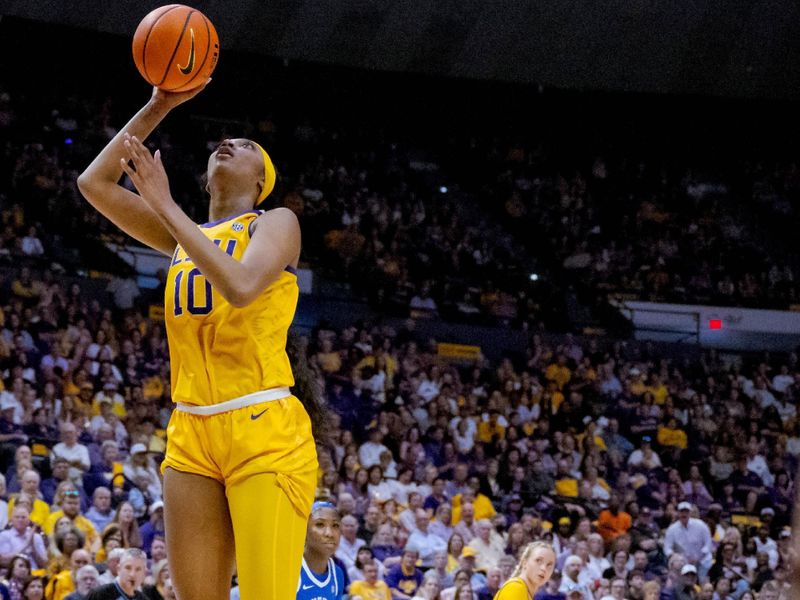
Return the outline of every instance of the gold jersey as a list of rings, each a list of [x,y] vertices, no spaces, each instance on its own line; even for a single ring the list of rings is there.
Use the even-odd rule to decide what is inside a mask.
[[[165,298],[165,318],[170,352],[172,396],[174,401],[194,405],[212,405],[266,389],[293,386],[294,380],[285,348],[288,330],[294,317],[299,293],[295,270],[289,266],[249,305],[239,308],[232,306],[214,289],[179,244],[174,253],[168,273]],[[250,225],[263,211],[253,210],[245,213],[198,226],[204,234],[233,258],[240,261],[250,240]]]

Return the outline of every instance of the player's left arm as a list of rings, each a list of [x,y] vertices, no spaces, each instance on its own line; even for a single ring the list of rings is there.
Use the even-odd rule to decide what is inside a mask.
[[[200,271],[214,288],[233,306],[242,307],[249,304],[298,257],[300,246],[300,227],[295,214],[287,208],[277,208],[267,212],[257,218],[254,232],[241,260],[234,259],[202,233],[196,225],[174,202],[172,207],[159,214],[165,225],[172,233]]]
[[[153,155],[136,137],[129,137],[124,144],[134,168],[122,160],[120,165],[130,177],[140,194],[209,282],[231,304],[238,307],[247,306],[299,256],[301,239],[299,223],[294,213],[287,208],[278,208],[268,211],[257,218],[253,234],[240,262],[233,258],[204,235],[197,226],[175,202],[171,195],[168,181],[159,150]]]

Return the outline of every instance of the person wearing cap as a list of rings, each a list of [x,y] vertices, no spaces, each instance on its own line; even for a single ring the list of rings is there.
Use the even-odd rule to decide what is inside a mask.
[[[17,401],[14,395],[4,390],[0,394],[0,465],[3,469],[11,463],[13,459],[18,446],[27,442],[28,437],[23,431],[23,427],[15,422],[15,412],[19,403]]]
[[[674,553],[679,552],[685,556],[687,562],[696,567],[696,571],[702,579],[711,567],[713,559],[713,543],[710,531],[707,524],[700,519],[691,517],[692,505],[686,501],[678,503],[678,519],[668,527],[665,533],[663,548],[665,555],[668,559]]]
[[[152,542],[157,535],[165,539],[164,514],[164,505],[162,500],[156,500],[148,508],[149,517],[148,521],[141,526],[140,531],[143,543],[142,548],[149,555]]]
[[[563,566],[561,583],[559,589],[562,593],[568,594],[572,590],[576,588],[581,589],[584,600],[593,600],[593,596],[589,590],[585,587],[586,577],[583,573],[585,566],[583,559],[574,554],[567,557]]]
[[[680,577],[676,583],[672,593],[675,600],[697,600],[699,590],[697,586],[698,580],[698,572],[696,567],[692,564],[685,564],[680,571]]]
[[[156,468],[148,454],[147,447],[142,443],[136,443],[131,447],[129,457],[123,464],[123,473],[126,479],[144,496],[145,504],[137,513],[137,517],[143,516],[149,503],[162,499],[162,483]]]
[[[386,574],[385,581],[391,591],[393,600],[410,600],[415,594],[422,583],[423,577],[422,571],[415,566],[419,558],[419,552],[417,548],[409,544],[403,550],[400,562],[389,569]]]
[[[769,566],[771,570],[777,566],[779,557],[778,549],[776,541],[770,537],[770,530],[768,524],[763,522],[758,528],[757,534],[754,538],[756,546],[757,552],[763,552],[767,554],[769,558]],[[766,506],[761,512],[763,520],[765,511],[774,515],[774,510]]]
[[[299,294],[297,276],[301,239],[298,219],[289,208],[256,209],[275,188],[276,171],[270,155],[253,139],[225,138],[207,159],[205,188],[210,196],[208,222],[198,226],[173,199],[159,150],[154,154],[142,143],[170,111],[198,94],[205,85],[186,92],[168,92],[155,88],[148,102],[141,108],[78,177],[78,188],[91,205],[132,237],[171,259],[165,293],[165,320],[170,349],[171,395],[177,406],[170,421],[166,456],[163,463],[165,515],[171,559],[170,572],[179,598],[219,598],[229,593],[231,574],[228,567],[236,559],[242,600],[259,600],[268,589],[275,598],[289,598],[297,585],[285,572],[300,572],[304,536],[317,482],[317,457],[312,428],[322,425],[324,412],[312,386],[305,387],[302,399],[291,394],[296,379],[285,347]],[[119,184],[123,173],[128,175],[138,194]],[[197,528],[197,522],[217,525]]]
[[[101,414],[102,408],[102,404],[107,402],[110,406],[111,411],[123,420],[127,414],[124,397],[118,391],[118,383],[113,380],[108,380],[103,383],[101,390],[96,393],[93,399],[92,406],[92,414],[96,416]]]
[[[643,435],[641,438],[641,443],[640,447],[632,452],[628,458],[628,463],[629,467],[646,470],[647,471],[658,468],[662,466],[661,460],[658,454],[652,449],[652,437],[649,435]]]

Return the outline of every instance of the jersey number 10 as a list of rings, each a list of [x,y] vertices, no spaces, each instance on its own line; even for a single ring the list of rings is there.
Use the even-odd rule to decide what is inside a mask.
[[[186,283],[186,310],[193,315],[208,315],[213,309],[212,287],[197,267],[187,271],[180,271],[176,274],[174,284],[174,316],[181,316],[184,312],[184,308],[181,303],[182,295],[182,284]],[[233,256],[237,241],[228,239],[225,250],[228,255]],[[204,287],[204,304],[198,304],[199,300],[194,293],[197,285]],[[187,257],[180,260],[173,259],[172,265],[191,260]],[[212,241],[218,246],[222,245],[222,240],[216,239]]]

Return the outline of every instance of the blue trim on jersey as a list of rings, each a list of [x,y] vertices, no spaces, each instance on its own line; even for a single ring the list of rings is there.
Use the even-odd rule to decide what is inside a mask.
[[[200,225],[201,228],[209,228],[249,213],[254,213],[260,216],[261,211],[250,209],[240,213],[230,216],[211,222],[205,223]]]
[[[291,266],[292,265],[287,265],[284,270],[295,275],[297,275],[297,269]]]
[[[331,559],[328,560],[326,574],[319,574],[312,571],[308,566],[304,557],[297,589],[296,600],[341,600],[344,592],[343,585],[344,574],[341,568]]]

